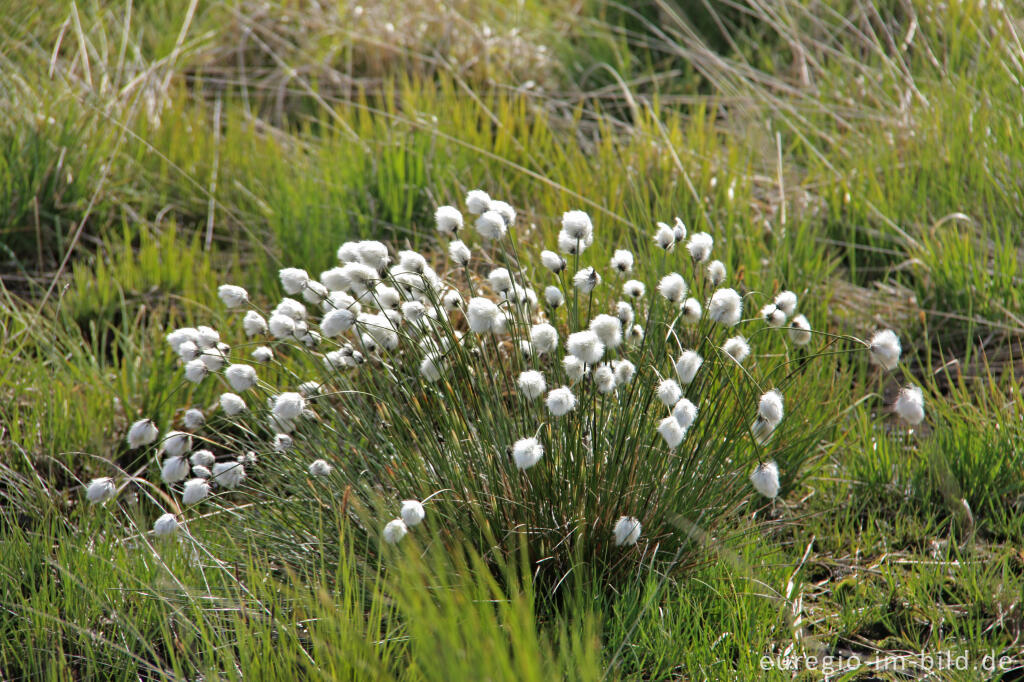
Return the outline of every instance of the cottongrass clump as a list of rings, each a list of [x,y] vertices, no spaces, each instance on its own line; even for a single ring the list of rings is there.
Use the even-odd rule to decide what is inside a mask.
[[[279,273],[283,297],[264,309],[255,296],[226,285],[219,290],[230,315],[220,326],[173,330],[166,339],[180,361],[182,382],[197,384],[195,395],[220,396],[213,405],[184,405],[184,430],[159,431],[145,418],[128,430],[130,447],[152,446],[154,469],[179,508],[152,528],[156,535],[171,535],[187,517],[211,507],[230,510],[228,530],[245,535],[247,523],[259,524],[261,541],[285,562],[307,562],[301,538],[330,540],[351,532],[363,537],[369,554],[411,540],[430,548],[433,535],[474,542],[483,555],[527,549],[541,583],[556,587],[579,560],[620,575],[644,560],[674,572],[695,549],[694,526],[711,536],[791,489],[837,417],[817,381],[836,381],[826,349],[840,342],[866,349],[872,361],[888,370],[899,357],[899,341],[891,331],[867,341],[816,333],[793,291],[759,294],[748,271],[744,281],[730,282],[710,231],[688,235],[683,223],[660,224],[654,236],[615,246],[611,260],[587,262],[602,229],[582,210],[565,211],[554,242],[535,255],[516,239],[516,209],[477,190],[465,198],[474,230],[464,230],[463,209],[442,205],[433,217],[442,248],[426,252],[394,251],[379,241],[346,242],[337,250],[338,264],[315,279],[302,267],[286,267]],[[912,425],[924,419],[921,391],[906,390],[893,410]],[[106,500],[107,483],[95,483],[88,499]],[[324,521],[323,505],[334,506],[333,521]]]

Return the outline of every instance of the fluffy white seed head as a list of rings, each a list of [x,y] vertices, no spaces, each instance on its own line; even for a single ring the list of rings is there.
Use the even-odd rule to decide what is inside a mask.
[[[198,346],[199,336],[198,332],[195,328],[187,327],[177,329],[167,334],[165,338],[175,354],[180,354],[180,348],[181,344],[187,341],[192,343]]]
[[[783,309],[774,303],[768,303],[761,309],[759,314],[768,326],[776,328],[782,327],[787,320],[787,316]]]
[[[628,360],[622,359],[613,361],[612,366],[615,377],[616,385],[625,385],[632,381],[636,373],[636,366]]]
[[[183,341],[178,347],[178,354],[181,359],[186,362],[200,358],[201,350],[197,344],[192,341]]]
[[[325,477],[329,475],[334,468],[324,459],[316,459],[308,466],[308,472],[311,476],[320,477]]]
[[[562,220],[562,230],[568,234],[574,240],[585,241],[592,240],[593,230],[593,226],[590,217],[586,212],[579,210],[573,210],[563,213]]]
[[[629,250],[616,250],[613,255],[610,262],[612,270],[624,275],[631,273],[634,265],[634,256]]]
[[[185,379],[193,383],[199,383],[205,378],[209,371],[206,364],[200,359],[195,359],[186,363],[184,367],[184,373]]]
[[[614,541],[616,546],[631,546],[637,543],[641,534],[642,527],[640,522],[636,517],[622,516],[616,522],[613,529]]]
[[[274,314],[270,317],[269,324],[269,330],[272,336],[278,339],[290,338],[295,332],[295,320],[289,316],[281,314]]]
[[[161,445],[161,449],[163,453],[169,456],[178,456],[183,455],[191,449],[192,437],[190,433],[179,431],[168,431],[165,435]]]
[[[200,502],[208,496],[210,492],[210,486],[208,482],[201,478],[194,478],[185,482],[182,497],[182,504],[189,505]]]
[[[545,250],[541,252],[541,262],[544,267],[553,273],[557,274],[563,271],[567,265],[567,261],[557,253],[549,250]]]
[[[250,356],[255,362],[262,363],[269,362],[273,357],[273,352],[271,348],[267,346],[260,346],[253,350]]]
[[[574,385],[580,381],[587,372],[587,364],[575,356],[570,354],[563,357],[563,367],[568,379],[570,383]]]
[[[440,366],[441,361],[439,356],[433,353],[428,353],[422,360],[420,364],[420,373],[426,380],[433,383],[439,380],[442,376]]]
[[[710,319],[726,326],[735,326],[742,318],[742,297],[732,288],[723,288],[715,291],[708,305],[708,315]]]
[[[581,240],[575,238],[563,229],[557,234],[557,247],[560,252],[569,255],[577,255],[581,254],[592,244],[594,239],[592,234],[585,239]]]
[[[267,321],[257,312],[251,310],[246,312],[243,318],[243,330],[247,338],[267,333],[268,329]]]
[[[576,405],[576,397],[568,386],[562,386],[549,392],[546,399],[546,405],[549,411],[553,416],[558,417],[563,416],[574,409]]]
[[[811,327],[806,317],[803,314],[795,316],[791,321],[788,333],[791,341],[796,345],[801,346],[808,344],[812,339],[812,332]]]
[[[400,513],[400,517],[407,527],[412,527],[417,525],[423,521],[425,517],[425,510],[421,502],[414,500],[403,500],[401,506]]]
[[[291,436],[285,433],[277,433],[272,440],[271,446],[274,452],[282,453],[290,449],[294,442]]]
[[[309,280],[309,276],[306,271],[298,268],[284,268],[279,271],[279,277],[285,293],[292,295],[300,293]]]
[[[227,284],[218,287],[218,295],[227,308],[233,308],[239,307],[249,300],[248,293],[243,287]]]
[[[113,498],[116,493],[116,487],[113,479],[109,477],[96,478],[91,480],[86,489],[86,496],[89,502],[93,504],[101,503]]]
[[[656,394],[660,402],[667,407],[671,407],[677,403],[682,396],[682,391],[679,385],[675,380],[669,379],[664,379],[657,385]]]
[[[253,387],[257,384],[258,377],[254,368],[248,365],[240,364],[232,364],[227,367],[224,373],[228,382],[235,391],[239,392],[243,392]]]
[[[178,532],[180,525],[175,515],[170,513],[165,513],[156,519],[153,525],[153,532],[156,537],[162,538],[171,536]]]
[[[205,417],[202,411],[196,408],[192,408],[185,411],[183,420],[185,429],[192,431],[199,429],[205,422]]]
[[[698,412],[697,406],[687,398],[681,398],[675,405],[672,410],[672,415],[679,423],[683,429],[689,429],[696,419]]]
[[[211,480],[222,488],[228,489],[232,489],[240,485],[246,476],[244,465],[235,461],[215,463],[213,467]]]
[[[634,325],[626,332],[626,342],[633,346],[638,346],[643,342],[644,336],[644,330],[642,326],[638,325]]]
[[[499,322],[498,318],[501,316],[501,312],[497,305],[489,299],[481,297],[475,297],[470,300],[466,311],[467,319],[470,329],[476,333],[484,333],[492,331]]]
[[[293,420],[299,417],[306,407],[306,400],[299,392],[284,392],[275,397],[272,408],[272,412],[275,417],[286,420]]]
[[[166,483],[171,484],[179,482],[183,480],[188,476],[190,468],[189,462],[183,456],[173,456],[165,459],[161,468],[161,479]]]
[[[763,420],[773,428],[777,426],[782,421],[784,414],[784,404],[782,395],[778,390],[774,389],[762,395],[759,401],[758,410],[758,415],[759,419]]]
[[[220,370],[227,361],[226,352],[223,348],[219,347],[204,349],[199,359],[204,363],[208,370],[214,372]]]
[[[622,324],[618,317],[605,314],[601,314],[594,317],[591,321],[589,328],[607,348],[612,349],[618,347],[622,341]]]
[[[673,229],[665,223],[658,223],[658,229],[654,237],[654,241],[658,247],[666,251],[671,251],[674,247],[676,243],[675,235]]]
[[[795,293],[789,290],[784,290],[775,297],[774,302],[784,313],[788,317],[792,316],[796,311],[798,299]]]
[[[593,267],[588,267],[582,269],[575,274],[573,278],[573,285],[583,293],[587,294],[591,293],[602,280],[600,276]]]
[[[461,307],[463,303],[463,298],[457,289],[450,289],[442,295],[442,304],[445,310],[449,312],[453,312]]]
[[[398,543],[401,539],[405,537],[408,532],[408,527],[402,519],[397,518],[388,522],[385,526],[382,534],[384,542],[391,545]]]
[[[332,293],[347,291],[352,284],[341,267],[335,267],[328,270],[321,272],[320,280],[327,290]]]
[[[543,445],[535,438],[531,437],[518,440],[512,447],[512,451],[513,459],[518,469],[525,470],[537,464],[543,456],[544,452]]]
[[[507,227],[503,217],[497,211],[487,210],[477,218],[474,225],[479,235],[487,239],[494,240],[502,238],[506,233]]]
[[[749,357],[751,349],[746,339],[741,335],[737,335],[726,340],[722,346],[722,350],[737,363],[741,364]]]
[[[541,355],[553,352],[557,348],[558,340],[558,334],[556,328],[547,323],[540,323],[533,326],[530,331],[530,342],[536,353]]]
[[[212,475],[208,467],[201,465],[193,465],[191,470],[193,477],[196,477],[205,479],[209,479]]]
[[[216,461],[215,455],[209,449],[200,449],[191,454],[189,461],[192,466],[212,467]]]
[[[869,350],[871,362],[880,366],[885,370],[892,370],[897,366],[901,353],[901,345],[898,336],[891,330],[882,330],[875,333],[869,342]]]
[[[450,243],[448,249],[449,256],[454,264],[460,266],[467,266],[471,259],[471,250],[462,240],[455,240]]]
[[[455,235],[463,226],[463,217],[460,211],[453,206],[441,206],[436,209],[434,217],[437,231],[444,235]]]
[[[700,303],[696,298],[691,297],[686,299],[681,308],[681,316],[683,321],[689,324],[695,324],[700,321],[702,310]]]
[[[674,416],[671,415],[659,422],[657,429],[669,449],[674,449],[681,443],[684,438],[686,433],[686,429],[682,427]]]
[[[545,302],[552,308],[559,308],[564,302],[564,297],[560,289],[554,285],[550,285],[545,288],[544,293]]]
[[[727,272],[724,263],[719,260],[714,260],[709,263],[706,268],[706,277],[713,287],[718,287],[725,281]]]
[[[487,211],[491,203],[491,199],[487,193],[481,190],[477,189],[468,192],[465,201],[468,211],[474,215],[479,215]]]
[[[687,285],[682,276],[677,273],[671,273],[661,278],[658,287],[658,291],[664,298],[672,303],[678,304],[682,302],[686,296],[688,289]]]
[[[622,291],[624,296],[634,299],[638,299],[644,296],[645,292],[645,285],[641,282],[637,280],[629,280],[623,284]]]
[[[684,385],[690,384],[694,379],[703,362],[703,358],[696,352],[692,350],[686,350],[681,355],[674,367],[680,383]]]
[[[713,239],[711,235],[705,232],[700,232],[692,235],[686,246],[692,258],[695,262],[702,263],[707,261],[710,257],[713,246]]]
[[[750,475],[750,481],[757,492],[766,497],[773,499],[777,497],[780,489],[779,474],[778,467],[774,461],[768,461],[758,465]]]
[[[343,309],[332,310],[326,313],[321,321],[320,330],[323,335],[328,338],[332,338],[338,336],[352,328],[356,320],[356,315],[350,309],[342,308]]]
[[[541,396],[546,389],[546,381],[544,376],[540,371],[534,370],[526,370],[521,373],[517,381],[518,386],[524,397],[529,400],[533,400]]]
[[[491,200],[487,210],[496,212],[502,217],[508,227],[514,224],[516,216],[516,211],[511,205],[504,201],[496,200]]]
[[[634,323],[634,311],[632,306],[629,302],[623,301],[617,301],[615,309],[615,315],[622,325],[624,329],[629,329],[627,328]]]
[[[918,425],[923,421],[925,416],[923,392],[921,388],[916,386],[906,386],[900,390],[899,394],[893,406],[894,410],[899,417],[911,425]]]
[[[594,369],[594,381],[598,391],[603,394],[608,394],[615,390],[616,386],[616,381],[614,371],[609,364],[603,364]]]
[[[495,268],[490,271],[487,277],[489,283],[493,290],[499,293],[509,291],[512,287],[513,283],[512,278],[509,272],[506,268]]]
[[[330,292],[326,286],[315,280],[310,279],[306,284],[302,291],[302,297],[308,303],[314,305],[319,305],[328,297]]]
[[[130,448],[134,449],[154,442],[159,435],[159,431],[155,423],[152,419],[146,418],[137,421],[132,424],[128,432],[127,441]]]
[[[590,329],[570,334],[567,340],[567,349],[570,354],[578,358],[585,363],[593,365],[599,362],[603,356],[605,350],[605,346],[598,335]]]
[[[240,414],[246,410],[246,404],[242,398],[235,393],[225,392],[219,397],[219,403],[226,416],[230,417],[234,417]]]
[[[197,336],[195,341],[198,346],[203,349],[214,348],[220,341],[220,337],[219,332],[208,326],[200,326],[196,328]]]

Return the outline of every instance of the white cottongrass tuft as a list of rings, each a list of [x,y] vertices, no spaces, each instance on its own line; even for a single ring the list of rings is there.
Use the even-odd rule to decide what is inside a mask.
[[[290,420],[298,418],[302,413],[306,406],[306,402],[303,396],[297,392],[284,392],[275,397],[272,409],[273,415],[279,419]]]
[[[681,308],[681,316],[684,322],[691,324],[695,324],[701,320],[702,308],[700,302],[695,298],[690,297],[686,299]]]
[[[198,478],[209,479],[212,475],[208,467],[201,465],[192,465],[192,475]]]
[[[295,320],[290,316],[278,313],[274,313],[269,319],[268,328],[271,335],[277,339],[283,339],[291,337],[295,333],[296,329]]]
[[[791,317],[796,311],[798,303],[798,299],[795,293],[789,290],[784,290],[777,295],[774,300],[775,305],[781,309],[787,317]]]
[[[692,258],[695,262],[702,263],[707,261],[710,257],[713,246],[713,239],[711,235],[705,232],[700,232],[692,235],[686,246]]]
[[[685,350],[675,364],[674,368],[680,383],[686,385],[692,383],[696,375],[703,363],[703,358],[696,352],[692,350]]]
[[[677,447],[685,437],[686,429],[680,425],[679,421],[674,416],[670,415],[661,421],[658,425],[657,430],[664,440],[668,448],[673,449]]]
[[[467,209],[471,214],[478,215],[483,213],[489,209],[491,203],[491,199],[487,193],[481,190],[477,189],[469,191],[465,199]]]
[[[248,292],[242,287],[228,284],[225,284],[218,287],[218,295],[227,308],[235,308],[239,307],[249,300]]]
[[[240,364],[232,364],[227,367],[224,373],[228,382],[235,391],[239,392],[243,392],[253,387],[257,384],[258,377],[254,368],[248,365]]]
[[[664,379],[657,385],[656,394],[660,402],[667,407],[672,407],[679,401],[682,396],[682,391],[679,385],[675,380],[669,379]]]
[[[269,362],[273,357],[273,352],[271,348],[267,346],[260,346],[253,350],[250,356],[255,362],[262,363]]]
[[[200,502],[208,496],[210,492],[210,486],[208,482],[201,478],[194,478],[187,481],[184,485],[182,496],[182,504],[189,505]]]
[[[564,302],[564,296],[562,292],[557,286],[550,285],[545,288],[544,293],[545,302],[552,308],[559,308]]]
[[[101,503],[113,498],[116,493],[116,488],[113,478],[109,477],[96,478],[91,480],[86,489],[86,496],[89,502],[93,504]]]
[[[892,370],[897,366],[901,353],[901,345],[898,336],[891,330],[882,330],[875,333],[869,343],[870,360],[874,364],[880,365],[885,370]]]
[[[506,234],[507,228],[506,223],[501,214],[496,211],[491,210],[487,210],[476,219],[474,225],[479,235],[487,239],[496,240],[501,238]]]
[[[578,358],[585,363],[593,365],[599,362],[603,356],[605,349],[605,345],[601,340],[597,333],[589,330],[586,330],[570,334],[567,340],[567,349],[570,354]],[[615,320],[617,324],[619,320]]]
[[[453,206],[441,206],[436,209],[434,216],[436,228],[438,232],[444,235],[455,235],[463,226],[463,217],[460,211]]]
[[[153,526],[153,532],[156,537],[161,538],[172,536],[179,531],[180,525],[175,515],[171,513],[165,513],[155,520]]]
[[[285,433],[276,433],[272,441],[271,446],[273,451],[279,453],[287,451],[292,447],[294,442],[291,436]]]
[[[615,311],[615,315],[620,321],[622,325],[627,328],[633,323],[635,316],[634,310],[631,304],[626,301],[620,301],[616,303]]]
[[[535,370],[522,371],[517,382],[520,390],[526,399],[533,400],[541,396],[544,392],[546,388],[546,383],[545,378],[542,372]]]
[[[514,224],[516,216],[516,211],[510,204],[504,201],[496,200],[492,200],[488,206],[488,210],[496,212],[501,215],[507,226],[510,226]]]
[[[593,226],[590,217],[586,212],[579,210],[573,210],[563,213],[562,220],[562,230],[570,237],[574,240],[583,241],[592,241],[593,235]]]
[[[622,516],[616,522],[613,529],[614,541],[616,546],[631,546],[637,543],[641,534],[642,527],[640,522],[636,517]]]
[[[172,456],[164,460],[161,469],[161,479],[166,483],[171,484],[179,482],[183,480],[188,476],[190,468],[189,463],[183,456]]]
[[[777,465],[774,461],[768,461],[758,465],[750,475],[750,481],[757,492],[770,499],[777,498],[780,488],[779,473]]]
[[[707,265],[706,274],[708,280],[712,286],[717,287],[721,285],[725,281],[727,273],[726,268],[723,262],[719,260],[714,260]]]
[[[417,500],[403,500],[401,506],[400,513],[400,517],[407,527],[412,527],[417,525],[425,519],[425,510],[421,502]]]
[[[553,416],[558,417],[563,416],[574,409],[577,401],[575,396],[567,385],[551,390],[546,397],[546,405],[549,411]]]
[[[488,274],[487,279],[493,290],[498,293],[505,292],[511,289],[513,284],[512,278],[509,272],[505,267],[492,269]]]
[[[666,251],[670,251],[674,248],[676,241],[674,230],[665,223],[658,223],[658,229],[654,237],[654,241],[658,247]]]
[[[646,289],[644,283],[637,280],[629,280],[623,284],[622,291],[624,296],[634,299],[638,299],[644,296]]]
[[[742,318],[742,298],[734,289],[728,288],[715,290],[708,305],[708,315],[710,319],[726,326],[735,326]]]
[[[338,336],[352,328],[356,320],[356,315],[350,310],[345,308],[328,311],[323,317],[320,324],[320,330],[324,337],[331,338]]]
[[[308,466],[308,472],[311,476],[318,477],[325,477],[329,475],[334,468],[324,459],[316,459]]]
[[[402,519],[397,518],[388,522],[383,529],[382,535],[384,542],[391,545],[395,545],[407,535],[408,531],[408,527]]]
[[[186,363],[184,367],[184,374],[187,381],[198,384],[206,377],[209,372],[206,364],[200,359],[195,359]]]
[[[518,469],[525,470],[537,464],[543,456],[544,452],[543,447],[536,438],[531,437],[518,440],[512,447],[512,454],[514,462]]]
[[[234,417],[244,412],[247,407],[245,401],[235,393],[225,392],[219,397],[219,403],[226,416],[230,417]]]
[[[616,317],[605,314],[601,314],[594,316],[590,323],[589,328],[608,349],[613,349],[619,346],[622,341],[622,322]]]
[[[547,323],[539,323],[532,327],[530,333],[530,342],[536,353],[541,355],[554,352],[557,348],[558,340],[558,334],[556,328]]]
[[[741,335],[737,335],[726,340],[722,347],[723,352],[732,358],[736,363],[741,364],[750,356],[750,346],[746,339]]]
[[[918,425],[923,421],[925,416],[923,392],[921,388],[916,386],[906,386],[900,390],[899,394],[893,406],[894,410],[899,417],[911,425]]]
[[[166,433],[161,444],[161,449],[163,453],[169,456],[178,456],[183,455],[188,452],[191,448],[192,437],[190,433],[179,431],[171,431]]]
[[[554,274],[558,274],[566,268],[567,264],[567,260],[557,253],[549,250],[543,250],[540,255],[542,265]]]
[[[617,385],[625,385],[632,381],[636,373],[636,366],[628,360],[620,359],[612,362],[612,365]]]
[[[433,353],[425,355],[420,364],[420,374],[428,381],[432,383],[440,380],[442,375],[441,370],[439,365],[441,357]]]
[[[602,364],[594,370],[594,381],[598,391],[603,394],[608,394],[615,390],[617,384],[614,371],[609,364]]]
[[[766,422],[773,428],[777,426],[782,421],[784,414],[784,409],[783,396],[777,389],[773,389],[762,395],[759,401],[758,410],[758,417]]]
[[[775,328],[782,327],[785,323],[787,319],[787,315],[782,308],[775,303],[767,303],[760,311],[760,315],[768,326]]]
[[[800,346],[808,344],[812,339],[812,334],[811,327],[806,317],[802,314],[796,316],[791,320],[788,334],[790,339],[795,345]]]
[[[216,460],[215,455],[209,449],[202,449],[194,452],[189,458],[189,462],[194,466],[212,467]]]
[[[213,465],[212,472],[212,480],[219,486],[226,489],[231,489],[237,487],[246,478],[246,473],[243,464],[233,461],[228,462],[220,462]]]
[[[476,333],[484,333],[493,331],[495,327],[501,312],[496,304],[489,299],[481,297],[475,297],[469,300],[466,313],[468,323],[471,330]]]
[[[678,304],[682,302],[687,295],[688,289],[686,282],[680,274],[674,272],[662,277],[658,285],[658,291],[665,299],[672,303]]]
[[[563,368],[571,384],[575,384],[581,380],[587,371],[587,364],[575,356],[570,354],[563,357]]]
[[[152,419],[146,418],[137,421],[132,424],[127,435],[127,441],[130,448],[134,449],[154,442],[159,435],[159,431],[155,423]]]
[[[674,406],[672,412],[673,417],[675,418],[683,429],[689,429],[697,418],[698,410],[697,406],[687,398],[681,398]]]
[[[205,422],[205,417],[202,411],[192,407],[185,412],[183,420],[185,428],[190,431],[194,431],[202,427]]]
[[[246,312],[243,318],[243,330],[247,338],[268,333],[268,324],[261,314],[251,310]]]
[[[632,272],[634,264],[634,256],[629,250],[616,250],[613,255],[610,262],[611,268],[621,274],[628,274]]]
[[[470,262],[472,254],[470,249],[462,240],[455,240],[450,243],[448,247],[449,256],[455,264],[464,267]]]
[[[309,281],[309,276],[306,271],[298,268],[284,268],[279,271],[279,277],[285,293],[292,295],[300,293]]]
[[[602,281],[601,277],[593,267],[586,267],[577,272],[573,277],[573,285],[583,293],[588,294],[592,292]]]

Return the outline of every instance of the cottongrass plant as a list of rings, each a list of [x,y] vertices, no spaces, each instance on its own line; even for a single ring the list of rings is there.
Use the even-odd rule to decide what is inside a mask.
[[[587,258],[600,230],[582,210],[566,211],[552,249],[529,255],[516,236],[516,210],[476,189],[466,198],[467,217],[455,206],[441,206],[434,217],[442,248],[427,254],[392,249],[377,241],[346,242],[337,250],[338,265],[315,276],[296,266],[280,270],[283,298],[271,309],[259,309],[247,290],[226,283],[218,292],[231,315],[222,326],[175,329],[166,339],[180,359],[183,385],[199,384],[189,395],[210,395],[210,404],[184,404],[180,429],[160,432],[150,420],[135,422],[126,437],[131,448],[150,447],[156,472],[176,505],[157,520],[153,534],[171,536],[195,514],[221,519],[235,533],[258,527],[260,542],[284,562],[303,563],[309,542],[356,532],[368,554],[386,557],[398,544],[470,541],[483,555],[510,555],[524,546],[541,585],[557,586],[574,567],[587,566],[609,579],[645,565],[675,570],[693,556],[694,533],[713,538],[733,519],[777,507],[836,423],[841,406],[829,406],[822,380],[837,377],[810,367],[859,348],[886,371],[896,366],[901,348],[895,334],[885,329],[867,342],[815,331],[792,291],[765,293],[729,279],[710,233],[689,234],[680,219],[631,244],[618,244],[610,262]],[[913,425],[925,419],[920,389],[903,390],[894,411]],[[101,479],[90,484],[88,498],[98,504],[114,496],[115,482]]]

